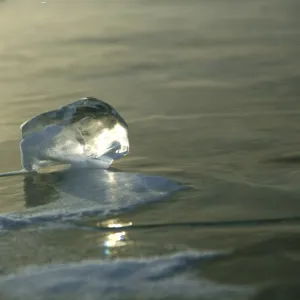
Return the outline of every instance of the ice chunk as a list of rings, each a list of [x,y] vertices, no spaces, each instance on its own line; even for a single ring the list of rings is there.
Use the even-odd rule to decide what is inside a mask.
[[[34,117],[21,125],[22,139],[20,146],[22,162],[23,168],[28,171],[36,171],[40,172],[69,167],[85,167],[108,168],[113,161],[121,158],[129,152],[128,126],[123,118],[119,115],[115,109],[108,104],[95,98],[90,97],[86,97],[56,110],[45,112]]]

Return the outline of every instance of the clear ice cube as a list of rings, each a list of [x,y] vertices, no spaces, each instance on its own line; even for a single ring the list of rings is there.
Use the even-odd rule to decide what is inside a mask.
[[[20,145],[22,164],[24,169],[28,171],[47,172],[50,170],[56,170],[69,167],[86,167],[107,168],[111,165],[113,161],[121,158],[129,152],[128,125],[113,107],[101,100],[90,97],[86,97],[56,110],[45,112],[32,118],[21,125],[22,139]]]

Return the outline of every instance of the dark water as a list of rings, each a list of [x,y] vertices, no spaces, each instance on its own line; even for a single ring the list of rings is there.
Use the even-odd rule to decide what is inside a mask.
[[[96,299],[101,295],[106,299],[263,299],[299,299],[300,257],[300,202],[299,101],[300,37],[299,0],[270,0],[238,1],[234,0],[134,1],[27,1],[8,0],[0,2],[0,74],[1,108],[0,112],[1,172],[20,170],[19,139],[19,125],[36,114],[76,100],[84,96],[94,96],[112,104],[128,122],[131,145],[130,155],[113,165],[118,169],[127,172],[161,176],[181,183],[190,187],[162,199],[151,193],[147,202],[130,194],[125,197],[122,184],[118,185],[117,203],[109,203],[110,214],[105,213],[68,220],[57,217],[64,209],[65,200],[72,204],[74,199],[57,193],[60,179],[49,175],[0,177],[1,242],[0,253],[0,296],[4,299]],[[51,218],[35,214],[52,203],[59,203],[60,211],[51,211]],[[124,228],[114,228],[111,224],[123,224]],[[80,190],[78,182],[72,185]]]

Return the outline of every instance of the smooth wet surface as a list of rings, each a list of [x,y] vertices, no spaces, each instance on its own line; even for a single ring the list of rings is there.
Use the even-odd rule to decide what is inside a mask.
[[[94,96],[113,105],[129,125],[130,154],[112,165],[122,172],[163,177],[162,181],[145,181],[153,186],[166,180],[167,185],[161,186],[167,197],[149,193],[134,181],[134,189],[118,187],[115,199],[109,193],[105,212],[99,208],[98,181],[88,180],[88,189],[82,189],[76,176],[21,175],[0,178],[0,211],[1,215],[0,248],[0,296],[4,299],[20,299],[20,294],[32,299],[42,296],[46,299],[97,297],[101,294],[107,299],[216,299],[299,299],[300,239],[300,194],[299,105],[300,33],[299,4],[297,0],[215,1],[126,1],[48,1],[44,4],[37,1],[0,0],[0,85],[1,97],[0,172],[20,170],[20,124],[41,112],[57,108],[85,96]],[[175,193],[177,182],[188,187]],[[114,189],[101,177],[108,192]],[[118,181],[132,178],[118,175]],[[144,197],[126,193],[133,190]],[[80,214],[88,207],[91,214]],[[53,207],[63,207],[58,214]],[[32,285],[38,279],[40,285]]]

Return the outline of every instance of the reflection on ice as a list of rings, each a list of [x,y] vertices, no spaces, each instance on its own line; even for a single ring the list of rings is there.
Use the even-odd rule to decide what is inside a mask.
[[[118,228],[127,227],[132,225],[132,222],[123,223],[125,222],[119,223],[121,222],[117,219],[109,219],[111,220],[107,220],[102,222],[97,222],[97,226],[102,227],[114,228]]]
[[[183,186],[169,179],[163,177],[129,173],[123,172],[115,172],[110,170],[90,169],[70,169],[70,170],[48,174],[28,174],[24,179],[24,189],[27,209],[20,213],[11,213],[0,216],[0,225],[5,229],[21,226],[27,226],[31,224],[44,224],[48,225],[55,221],[58,226],[57,221],[77,220],[89,216],[100,218],[115,216],[144,204],[161,200],[166,198],[175,192],[181,190]]]
[[[109,248],[114,247],[119,247],[125,245],[125,242],[126,232],[125,231],[114,233],[107,235],[105,242],[104,240],[104,246]]]
[[[118,231],[120,232],[111,233],[106,236],[103,245],[104,251],[104,255],[109,257],[113,254],[112,251],[116,248],[124,246],[128,243],[128,239],[127,234],[125,231]],[[120,228],[120,230],[125,226],[129,226],[133,224],[131,222],[127,223],[121,223],[116,219],[114,220],[110,220],[102,222],[102,223],[98,222],[97,226],[105,226],[109,228]]]

